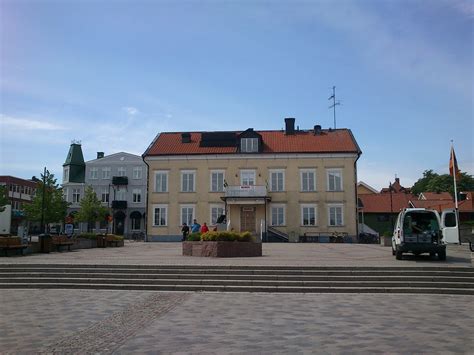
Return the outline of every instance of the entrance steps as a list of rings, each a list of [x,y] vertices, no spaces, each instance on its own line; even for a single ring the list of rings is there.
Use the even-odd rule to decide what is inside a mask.
[[[463,294],[474,295],[474,268],[466,267],[301,267],[281,266],[277,267],[261,266],[220,266],[138,265],[73,265],[53,264],[15,265],[0,265],[0,289],[32,288],[37,289],[86,289],[119,290],[182,291],[249,292],[334,293],[398,293]]]

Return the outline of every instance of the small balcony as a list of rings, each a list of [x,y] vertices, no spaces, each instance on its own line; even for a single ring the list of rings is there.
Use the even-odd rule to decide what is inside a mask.
[[[128,177],[126,176],[115,176],[113,177],[112,178],[112,184],[115,185],[128,185]]]
[[[267,197],[267,190],[266,186],[227,186],[225,190],[225,198],[258,198]]]
[[[112,200],[112,208],[115,209],[126,209],[127,207],[127,201]]]

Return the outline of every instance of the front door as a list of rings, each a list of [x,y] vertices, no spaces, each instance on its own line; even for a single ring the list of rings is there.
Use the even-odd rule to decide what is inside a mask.
[[[240,217],[241,225],[241,232],[243,232],[247,231],[253,233],[251,234],[256,234],[256,214],[255,207],[242,207],[241,210],[241,219]]]
[[[455,209],[447,209],[442,211],[441,224],[444,240],[447,243],[459,243],[459,236],[457,218]]]
[[[124,218],[116,218],[115,221],[115,229],[114,233],[117,235],[123,235],[124,233]]]

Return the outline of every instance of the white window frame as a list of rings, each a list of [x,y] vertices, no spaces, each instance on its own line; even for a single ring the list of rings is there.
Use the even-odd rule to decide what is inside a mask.
[[[153,226],[156,227],[163,227],[168,225],[168,205],[166,204],[154,204],[153,206],[152,204],[153,218]],[[156,209],[163,209],[165,213],[164,214],[164,224],[157,224],[156,217]]]
[[[306,168],[304,169],[300,169],[300,191],[303,192],[316,192],[317,181],[316,180],[316,169],[314,168]],[[306,188],[305,190],[304,181],[303,175],[309,173],[313,174],[313,186],[308,186],[307,190]]]
[[[184,205],[180,205],[180,225],[184,224],[182,223],[185,222],[186,222],[188,226],[192,225],[193,221],[196,217],[195,216],[195,205],[193,204],[182,204]],[[184,208],[189,209],[189,208],[193,210],[192,211],[191,218],[190,218],[186,221],[183,221],[183,210]]]
[[[132,192],[132,203],[141,203],[142,201],[141,199],[142,193],[141,189],[133,189]],[[138,201],[136,201],[136,197],[138,197]]]
[[[255,138],[241,138],[241,152],[250,153],[254,153],[260,151],[258,150],[259,138],[253,137]]]
[[[270,225],[273,226],[286,226],[286,205],[284,204],[271,204],[270,207]],[[283,211],[283,218],[282,223],[278,223],[278,221],[275,221],[273,211],[275,209],[282,209]]]
[[[256,170],[252,169],[242,169],[244,170],[240,170],[240,182],[241,186],[255,186],[256,184]],[[244,184],[244,174],[252,174],[253,176],[253,184]]]
[[[196,180],[196,171],[194,170],[181,170],[181,192],[195,192]],[[192,177],[192,185],[190,188],[189,184],[189,180],[188,178],[186,189],[185,188],[185,176],[188,176],[186,175],[191,175]]]
[[[63,182],[65,183],[69,182],[69,175],[70,171],[69,167],[65,167],[63,173]]]
[[[327,182],[327,191],[336,192],[344,191],[343,190],[343,176],[342,169],[328,169],[326,170]],[[333,174],[338,174],[340,178],[340,188],[331,189],[330,182],[330,175]]]
[[[222,214],[225,214],[225,205],[223,204],[212,204],[210,205],[210,209],[209,220],[211,225],[215,225],[217,223],[217,219],[218,219],[220,215],[218,210],[221,209],[222,209]],[[213,210],[217,210],[216,213],[215,220]]]
[[[79,203],[81,199],[81,189],[79,188],[73,188],[72,191],[72,203]],[[77,199],[75,198],[77,195]]]
[[[301,221],[301,226],[307,227],[311,227],[319,225],[318,224],[318,213],[317,204],[301,204],[300,207],[301,218],[300,223]],[[308,223],[310,224],[305,224],[304,221],[304,209],[307,208],[313,208],[314,210],[314,224]]]
[[[110,179],[111,173],[111,168],[109,167],[103,167],[102,170],[102,179]]]
[[[210,192],[224,192],[225,171],[226,170],[211,170],[210,173]],[[213,183],[213,175],[216,174],[222,174],[222,186],[219,186],[219,180],[217,177],[217,186],[218,187],[214,188]]]
[[[141,228],[141,218],[130,218],[130,222],[131,230],[134,231],[139,231]],[[134,227],[135,220],[138,220],[138,224],[139,224],[138,228],[134,228],[135,226]]]
[[[133,170],[133,179],[141,179],[142,177],[142,167],[138,166],[139,167],[134,167]]]
[[[67,188],[63,188],[63,200],[67,202],[69,202],[68,199],[68,188],[66,187]]]
[[[126,167],[118,167],[118,176],[121,177],[126,176]]]
[[[98,179],[98,168],[96,167],[92,167],[90,170],[90,179],[94,180]]]
[[[126,188],[118,187],[115,194],[115,200],[120,201],[127,201],[127,192]]]
[[[338,204],[329,204],[327,205],[328,219],[328,226],[331,227],[339,227],[344,226],[344,204],[340,203],[336,203]],[[335,224],[331,224],[331,209],[333,208],[340,208],[341,210],[341,223],[339,224],[338,225],[337,220],[335,221],[336,223]],[[337,213],[336,215],[336,219],[337,219]]]
[[[169,178],[168,180],[169,171],[165,170],[158,170],[154,171],[154,192],[163,193],[164,193],[168,192],[169,184],[168,185]],[[161,177],[160,181],[160,185],[162,186],[157,186],[157,175],[162,175],[164,176],[166,181],[165,184],[165,189],[163,189],[163,180]],[[158,187],[160,188],[158,191]]]
[[[103,187],[101,193],[101,202],[104,203],[109,203],[110,197],[110,192],[108,187]],[[104,198],[105,197],[107,198]]]
[[[269,187],[271,192],[281,192],[285,191],[285,170],[283,169],[273,169],[269,170],[269,178],[270,176]],[[273,176],[275,175],[279,176],[276,174],[282,174],[281,189],[278,188],[278,179],[277,177],[276,184],[276,188],[274,188],[273,180]]]

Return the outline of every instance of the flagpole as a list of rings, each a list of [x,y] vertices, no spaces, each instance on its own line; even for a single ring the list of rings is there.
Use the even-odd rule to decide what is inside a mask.
[[[451,156],[450,160],[452,160],[453,164],[453,179],[454,185],[455,205],[455,210],[456,222],[458,234],[458,241],[461,246],[460,231],[459,220],[458,203],[457,186],[456,182],[457,172],[457,166],[454,155],[454,151],[453,140],[451,140]]]

